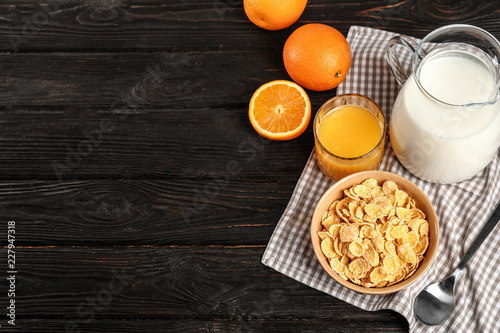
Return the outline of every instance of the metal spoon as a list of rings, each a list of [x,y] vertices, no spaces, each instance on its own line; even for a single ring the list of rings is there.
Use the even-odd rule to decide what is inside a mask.
[[[426,325],[433,326],[438,325],[445,321],[451,314],[453,310],[455,301],[454,292],[454,288],[455,280],[459,277],[467,263],[490,233],[500,219],[500,201],[494,211],[472,244],[467,251],[454,272],[443,281],[429,285],[420,292],[415,298],[413,307],[415,316],[420,322]]]

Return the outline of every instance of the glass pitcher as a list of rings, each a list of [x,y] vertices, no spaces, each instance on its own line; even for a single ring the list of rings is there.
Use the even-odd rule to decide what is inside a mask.
[[[489,164],[495,155],[500,142],[500,104],[499,99],[500,73],[499,69],[500,51],[500,44],[496,38],[487,32],[475,26],[458,24],[441,27],[430,33],[418,44],[410,38],[402,36],[396,36],[389,41],[386,51],[387,60],[395,77],[402,87],[393,106],[389,130],[390,139],[396,156],[406,169],[418,177],[428,181],[445,184],[459,182],[470,178],[477,174]],[[404,50],[411,52],[405,60]]]

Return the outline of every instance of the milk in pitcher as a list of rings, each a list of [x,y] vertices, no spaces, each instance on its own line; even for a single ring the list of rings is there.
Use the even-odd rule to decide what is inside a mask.
[[[467,179],[475,175],[491,161],[500,143],[500,129],[499,102],[487,105],[477,104],[490,100],[497,92],[495,72],[488,63],[472,53],[451,48],[452,49],[441,49],[427,55],[419,66],[417,74],[420,79],[420,90],[413,74],[408,78],[394,104],[390,126],[390,137],[393,148],[400,162],[411,172],[421,178],[432,182],[451,183]]]

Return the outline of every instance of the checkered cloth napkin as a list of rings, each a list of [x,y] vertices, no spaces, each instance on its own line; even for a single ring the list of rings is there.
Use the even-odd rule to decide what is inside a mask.
[[[479,174],[470,180],[450,185],[442,185],[424,181],[412,175],[398,161],[393,152],[388,141],[381,169],[398,174],[411,180],[425,192],[432,202],[438,215],[440,226],[440,243],[435,261],[423,278],[409,288],[390,295],[364,295],[353,292],[337,283],[323,270],[315,256],[310,238],[310,223],[316,203],[333,182],[323,175],[316,164],[316,156],[313,150],[289,202],[273,234],[262,258],[264,264],[294,279],[363,309],[371,311],[383,309],[391,309],[400,313],[407,318],[411,332],[500,332],[500,227],[496,227],[470,261],[455,285],[456,305],[452,316],[440,326],[428,327],[418,322],[412,312],[413,299],[426,285],[444,279],[454,270],[465,252],[489,217],[500,197],[500,154]],[[365,27],[353,26],[349,31],[347,39],[351,47],[353,57],[350,72],[338,89],[338,94],[355,93],[364,95],[374,100],[382,109],[389,121],[391,108],[400,88],[393,77],[384,57],[385,44],[396,34]]]

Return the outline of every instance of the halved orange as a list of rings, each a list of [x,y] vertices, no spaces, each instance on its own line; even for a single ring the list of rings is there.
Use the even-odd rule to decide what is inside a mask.
[[[283,80],[276,80],[264,84],[255,91],[250,101],[249,108],[249,118],[252,125],[259,134],[264,137],[273,140],[289,140],[297,137],[305,131],[310,120],[311,114],[311,106],[309,98],[304,89],[294,82]]]

